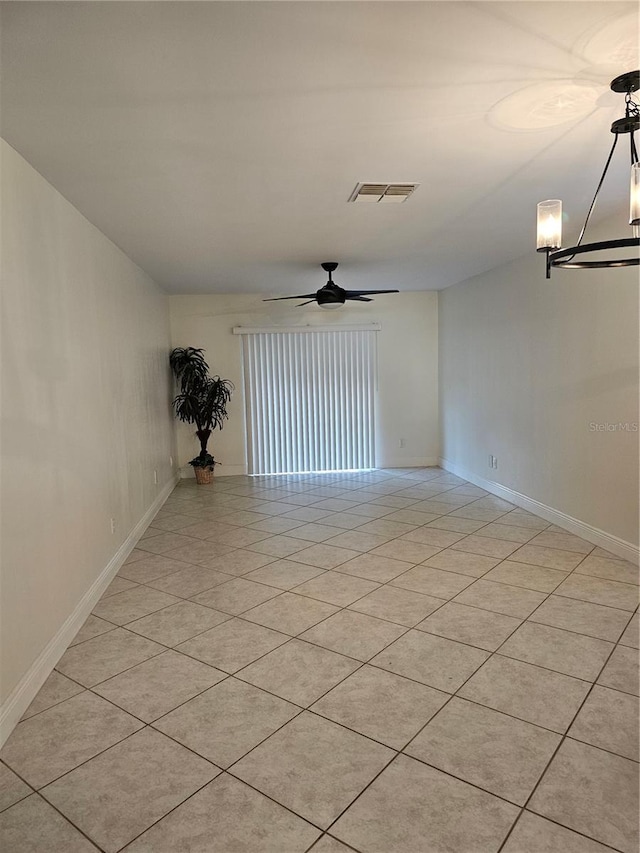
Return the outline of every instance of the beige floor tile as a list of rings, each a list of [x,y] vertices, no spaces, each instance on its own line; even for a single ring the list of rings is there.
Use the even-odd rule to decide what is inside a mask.
[[[197,595],[192,598],[195,602],[232,615],[238,615],[280,594],[280,590],[267,585],[248,580],[243,578],[235,578]]]
[[[450,601],[416,626],[420,630],[483,649],[487,651],[495,651],[521,623],[519,619],[451,602]]]
[[[638,604],[638,588],[632,585],[615,581],[593,577],[574,572],[556,589],[556,594],[630,611],[634,611]]]
[[[65,773],[141,728],[142,724],[136,719],[87,691],[18,724],[8,739],[0,753],[0,758],[33,787],[40,788]]]
[[[148,558],[149,555],[148,552],[143,551],[134,548],[129,555],[125,561],[123,565],[128,565],[138,560]]]
[[[54,806],[108,853],[114,853],[217,775],[219,769],[158,732],[145,728],[45,788],[42,793]],[[127,779],[127,785],[118,784],[118,779]]]
[[[293,636],[297,635],[336,612],[338,608],[332,605],[301,595],[286,592],[242,614],[242,618],[263,626],[274,629]]]
[[[215,839],[215,850],[224,853],[247,851],[259,853],[304,853],[319,834],[319,830],[281,806],[229,775],[222,774],[151,828],[126,848],[126,853],[158,853],[165,850],[171,853],[213,853],[212,839]]]
[[[584,558],[584,554],[571,552],[563,550],[538,546],[535,546],[529,543],[521,547],[511,555],[510,560],[516,562],[524,563],[567,572],[573,570]]]
[[[239,517],[246,517],[247,524],[265,517],[263,515],[240,511],[235,513],[228,513],[223,516],[223,520],[215,520],[198,522],[182,529],[181,533],[186,536],[204,540],[209,539],[213,540],[220,536],[233,531],[233,527],[237,524],[235,520],[238,517],[237,526],[241,526],[242,523]]]
[[[579,573],[626,583],[638,585],[640,580],[638,567],[629,562],[618,559],[609,559],[599,556],[588,555],[580,564],[575,572]]]
[[[326,540],[326,545],[350,549],[357,552],[366,552],[383,544],[388,541],[391,537],[368,532],[363,532],[361,528],[341,532],[336,535],[334,527],[334,535]]]
[[[228,673],[233,673],[280,645],[288,641],[289,637],[283,634],[240,619],[233,618],[177,646],[177,650]]]
[[[173,514],[164,516],[158,515],[152,520],[150,527],[167,532],[179,531],[184,528],[194,524],[194,520],[193,516],[182,514]]]
[[[544,593],[480,579],[464,590],[455,599],[456,603],[464,604],[515,617],[522,618],[529,616],[546,597]]]
[[[366,665],[339,684],[312,706],[312,710],[319,714],[397,750],[402,749],[408,742],[442,706],[450,698],[447,694],[389,672]]]
[[[489,656],[486,652],[444,638],[414,630],[410,630],[370,661],[373,665],[450,693],[455,692],[485,661]]]
[[[128,624],[127,629],[171,648],[231,618],[231,615],[188,601],[180,601],[178,603]]]
[[[599,684],[637,696],[639,692],[639,656],[637,650],[623,646],[617,646],[611,656],[598,680]]]
[[[308,548],[308,541],[287,536],[283,534],[274,536],[246,546],[247,550],[281,559]]]
[[[251,785],[304,818],[323,828],[328,827],[382,769],[393,756],[393,752],[387,748],[331,722],[309,713],[305,713],[294,719],[234,766],[233,773]]]
[[[494,709],[557,732],[564,733],[572,721],[590,687],[590,683],[516,660],[496,655],[483,665],[459,692],[460,696]]]
[[[428,520],[434,520],[432,517],[428,518],[424,516],[433,516],[437,517],[437,515],[423,512],[416,510],[412,507],[409,509],[400,509],[384,517],[384,522],[398,522],[410,525],[413,528],[424,525]]]
[[[116,576],[111,582],[103,594],[101,600],[105,599],[110,596],[136,587],[137,584],[123,577]]]
[[[305,523],[291,518],[288,513],[286,518],[280,517],[269,519],[274,526],[277,522],[281,525],[287,524],[291,525],[290,529],[296,528],[295,537],[306,541],[317,542],[321,542],[336,535],[336,529],[326,524],[322,524],[315,522]],[[266,525],[267,521],[262,523]],[[273,530],[273,532],[282,532]]]
[[[441,551],[426,561],[424,565],[441,569],[474,578],[484,575],[500,562],[500,558],[472,553],[467,553],[462,550],[458,551],[451,549]]]
[[[561,739],[559,735],[491,709],[454,697],[428,724],[405,749],[406,753],[463,780],[519,805],[524,805],[546,767]]]
[[[368,660],[404,633],[403,627],[350,610],[342,610],[304,633],[300,638],[307,641],[344,655],[363,661]]]
[[[451,853],[496,853],[518,814],[516,807],[409,757],[399,756],[373,783],[332,827],[330,832],[357,849],[367,851],[387,851],[395,853],[415,853],[426,850],[425,839],[429,839],[430,850]]]
[[[628,759],[567,739],[561,746],[530,802],[530,809],[559,823],[627,853],[636,853],[638,846],[638,765]]]
[[[361,515],[345,512],[332,512],[331,514],[323,519],[323,524],[344,530],[351,530],[359,527],[367,521]]]
[[[227,677],[226,674],[201,662],[174,651],[167,651],[112,678],[93,688],[94,692],[145,722],[153,721]]]
[[[473,582],[473,578],[465,575],[431,567],[431,560],[437,560],[437,556],[430,559],[426,565],[411,568],[391,582],[392,586],[401,588],[447,600],[453,597],[459,593]]]
[[[22,717],[23,720],[33,716],[49,708],[54,706],[67,699],[84,691],[84,688],[60,673],[54,670],[44,683],[42,687],[25,712]]]
[[[588,681],[594,681],[598,676],[614,645],[609,642],[557,628],[531,622],[526,622],[512,634],[500,649],[500,654],[514,658]]]
[[[309,853],[351,853],[352,849],[343,844],[337,840],[328,835],[324,835],[311,849]]]
[[[504,560],[500,565],[490,571],[484,576],[485,580],[502,583],[543,592],[553,592],[568,575],[568,573],[554,569],[508,560]]]
[[[382,543],[380,539],[387,540],[399,537],[418,527],[419,523],[414,523],[410,524],[399,521],[391,521],[386,517],[371,521],[358,528],[356,532],[376,537],[378,541],[371,547],[376,547]]]
[[[391,558],[395,560],[408,562],[413,565],[421,563],[437,553],[440,549],[439,547],[427,545],[409,541],[401,538],[397,538],[374,549],[370,553],[371,556],[381,556]]]
[[[0,815],[0,849],[9,853],[68,853],[98,853],[98,849],[53,808],[37,795],[31,795]]]
[[[639,701],[636,696],[596,685],[591,692],[578,714],[568,733],[571,737],[636,761],[640,760],[639,749]]]
[[[352,507],[348,510],[351,514],[362,516],[363,524],[367,524],[369,520],[374,521],[387,516],[392,512],[391,508],[379,505],[374,505],[367,503],[363,503]],[[403,531],[405,533],[410,526],[408,524]],[[373,528],[370,532],[376,532]]]
[[[579,537],[564,531],[561,533],[548,529],[536,535],[529,543],[534,546],[539,546],[570,551],[575,553],[588,554],[593,551],[595,546],[591,543]]]
[[[241,549],[249,545],[267,538],[272,534],[264,531],[246,528],[237,528],[232,531],[222,535],[216,540],[218,543],[230,546],[234,548]]]
[[[251,524],[251,529],[269,533],[273,535],[282,534],[294,529],[301,529],[305,526],[303,522],[288,518],[284,518],[281,516],[267,516],[263,519]],[[297,538],[307,539],[309,536],[300,536]]]
[[[182,570],[150,582],[146,585],[163,592],[185,599],[230,580],[231,576],[198,566],[187,566]]]
[[[350,605],[349,609],[408,627],[413,627],[444,603],[444,600],[425,595],[397,587],[385,585],[374,591]]]
[[[251,580],[284,590],[288,590],[324,573],[324,569],[299,563],[289,560],[278,560],[263,567],[250,572],[243,576],[246,580]]]
[[[101,600],[94,608],[93,613],[99,617],[118,625],[122,625],[178,602],[179,598],[145,586],[139,586],[133,589],[125,591]]]
[[[283,517],[301,521],[307,523],[315,523],[327,518],[331,515],[331,512],[327,510],[321,510],[311,506],[300,506],[302,507],[293,508],[289,511],[285,513]]]
[[[170,713],[155,723],[154,727],[220,767],[227,768],[299,713],[301,708],[234,678],[228,678]]]
[[[138,549],[147,551],[156,554],[165,554],[178,548],[192,544],[193,540],[190,535],[169,532],[153,536],[151,538],[139,541],[137,545]]]
[[[598,556],[603,557],[607,559],[625,559],[606,550],[599,547],[597,547],[591,552],[592,556]]]
[[[268,555],[255,553],[244,549],[236,549],[229,553],[218,557],[214,557],[201,562],[204,567],[218,571],[229,575],[240,576],[244,575],[254,570],[274,562],[278,558]]]
[[[450,515],[445,515],[428,523],[426,526],[431,528],[444,530],[466,534],[470,534],[475,532],[484,526],[485,522],[463,518],[457,518]]]
[[[524,811],[503,848],[502,853],[561,853],[606,853],[610,853],[610,849],[596,842],[537,815]]]
[[[433,527],[423,526],[402,536],[398,541],[407,541],[432,546],[441,549],[447,547],[463,538],[466,534],[438,529]]]
[[[361,665],[358,661],[309,643],[294,639],[239,672],[237,677],[284,699],[304,707],[310,705]]]
[[[629,619],[629,613],[626,611],[551,594],[529,618],[530,621],[568,630],[605,640],[614,642],[618,640]]]
[[[352,549],[342,548],[325,544],[316,544],[296,553],[295,560],[301,563],[314,566],[325,569],[332,569],[359,555],[359,552]]]
[[[125,563],[118,573],[118,577],[123,577],[137,583],[147,583],[150,581],[175,572],[184,569],[185,565],[184,561],[174,559],[159,555],[152,555],[145,553],[144,559],[137,560],[131,564]]]
[[[153,642],[121,628],[118,628],[68,649],[57,664],[56,669],[86,687],[90,687],[139,663],[163,651],[163,647]]]
[[[472,503],[461,507],[450,513],[453,517],[467,518],[473,520],[488,522],[492,522],[500,518],[504,513],[504,511],[480,507],[474,507]]]
[[[406,562],[387,557],[369,553],[359,556],[337,567],[336,571],[382,583],[390,580],[407,571],[409,566]]]
[[[517,549],[519,545],[511,541],[503,540],[474,534],[465,537],[452,545],[450,550],[459,551],[490,557],[497,557],[503,559],[507,557]]]
[[[184,544],[177,548],[173,549],[166,553],[167,557],[197,565],[207,565],[209,561],[233,552],[234,547],[216,541],[195,539],[190,538],[188,544]]]
[[[338,606],[347,606],[379,587],[377,583],[364,579],[336,572],[329,571],[294,588],[297,594],[305,595]]]
[[[95,637],[113,630],[116,626],[112,623],[90,614],[85,622],[69,645],[70,647],[83,642],[88,639]]]
[[[494,538],[504,541],[509,541],[513,543],[525,544],[537,535],[538,531],[529,527],[519,527],[514,524],[505,524],[501,523],[503,516],[500,521],[493,522],[478,530],[476,535],[481,537]]]
[[[620,640],[620,644],[637,649],[640,648],[640,629],[638,613],[636,613],[632,618],[624,632]]]
[[[9,767],[0,762],[0,812],[1,812],[33,793],[32,789],[12,771]]]
[[[519,509],[514,509],[500,518],[500,523],[506,525],[513,525],[528,528],[539,531],[547,528],[550,526],[548,522],[526,511]]]

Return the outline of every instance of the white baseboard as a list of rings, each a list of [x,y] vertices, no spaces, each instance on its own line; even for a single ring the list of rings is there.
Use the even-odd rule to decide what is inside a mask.
[[[563,512],[500,484],[486,479],[463,467],[444,459],[440,459],[439,463],[441,467],[471,483],[540,517],[567,530],[572,533],[634,564],[638,564],[640,556],[639,547],[633,544],[573,517]]]
[[[430,467],[439,465],[439,457],[423,457],[389,456],[377,461],[376,467],[381,469],[390,468],[411,468]]]
[[[115,575],[120,569],[141,536],[178,481],[178,477],[174,477],[163,487],[157,498],[120,547],[79,602],[75,608],[0,708],[0,747],[4,743],[42,686]]]

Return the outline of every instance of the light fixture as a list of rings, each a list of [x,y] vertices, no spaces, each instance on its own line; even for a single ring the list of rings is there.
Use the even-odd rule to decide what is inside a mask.
[[[582,256],[603,251],[640,247],[640,164],[633,133],[640,129],[640,106],[631,98],[631,94],[640,88],[640,71],[633,71],[615,78],[611,83],[612,92],[625,93],[625,116],[612,122],[611,131],[615,138],[576,245],[566,249],[562,249],[562,202],[558,200],[548,200],[537,204],[537,251],[546,253],[546,278],[551,278],[551,268],[576,269],[613,268],[640,264],[639,255],[612,259],[583,259]],[[630,197],[630,224],[633,228],[633,237],[585,244],[581,244],[615,150],[619,135],[628,133],[630,140],[631,170]]]

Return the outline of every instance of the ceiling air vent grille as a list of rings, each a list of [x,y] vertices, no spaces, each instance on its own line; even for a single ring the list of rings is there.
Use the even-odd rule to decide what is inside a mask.
[[[417,183],[389,184],[359,183],[349,198],[349,202],[366,203],[400,203],[406,201],[418,186]]]

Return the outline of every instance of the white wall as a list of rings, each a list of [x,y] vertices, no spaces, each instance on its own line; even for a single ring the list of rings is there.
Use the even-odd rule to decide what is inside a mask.
[[[171,296],[170,303],[172,346],[203,347],[212,372],[233,381],[237,389],[229,409],[230,417],[223,430],[212,435],[209,449],[223,466],[215,471],[220,475],[246,472],[246,461],[241,338],[232,334],[233,326],[266,326],[380,323],[382,328],[378,335],[379,409],[377,462],[379,466],[416,466],[436,463],[439,450],[437,376],[437,315],[438,295],[435,291],[382,295],[366,306],[349,305],[332,312],[313,306],[303,310],[293,301],[286,303],[264,303],[258,295]],[[199,449],[192,428],[181,424],[178,431],[179,464],[184,467]],[[404,439],[404,449],[398,446],[399,439]]]
[[[1,592],[2,596],[0,694],[4,712],[28,679],[41,679],[44,672],[32,669],[139,521],[173,479],[168,460],[174,449],[168,372],[169,328],[166,298],[157,286],[10,147],[2,142],[2,484]],[[116,521],[116,533],[111,533],[110,518]],[[154,484],[153,469],[158,470],[158,485]]]
[[[638,543],[638,432],[594,431],[590,424],[638,423],[638,268],[580,271],[558,270],[546,281],[543,257],[533,252],[526,257],[440,292],[440,401],[443,459],[460,470],[499,483],[628,543]],[[611,238],[624,224],[622,217],[590,232],[589,239]],[[488,465],[488,453],[498,457],[498,471],[492,471]]]

